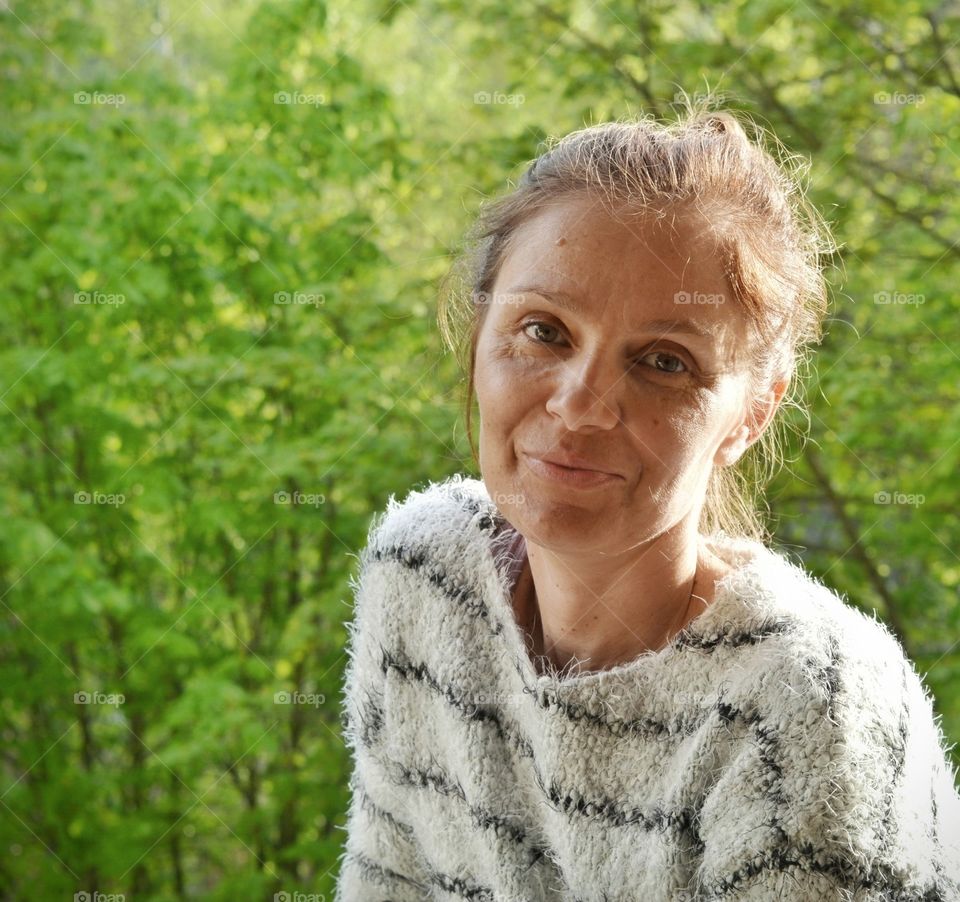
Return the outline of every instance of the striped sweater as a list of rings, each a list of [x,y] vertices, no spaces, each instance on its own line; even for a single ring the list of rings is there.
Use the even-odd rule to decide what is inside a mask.
[[[356,580],[342,713],[345,740],[352,753],[351,799],[335,900],[339,902],[438,900],[645,902],[664,900],[960,900],[960,798],[932,699],[902,647],[881,622],[858,611],[781,554],[751,540],[716,535],[705,540],[734,567],[718,584],[714,601],[664,648],[608,670],[540,674],[511,608],[512,589],[523,560],[523,539],[500,514],[480,480],[457,475],[388,504],[372,523]]]

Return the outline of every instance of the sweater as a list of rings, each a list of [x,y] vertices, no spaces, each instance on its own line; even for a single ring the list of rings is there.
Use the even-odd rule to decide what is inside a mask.
[[[664,647],[607,670],[539,673],[512,608],[512,591],[524,560],[523,539],[501,515],[481,480],[457,475],[390,501],[372,521],[354,590],[341,709],[344,740],[352,753],[351,794],[335,902],[451,900],[625,902],[672,900],[960,900],[960,798],[932,698],[897,639],[880,621],[852,606],[787,557],[759,542],[717,534],[700,538],[732,565],[710,604]]]

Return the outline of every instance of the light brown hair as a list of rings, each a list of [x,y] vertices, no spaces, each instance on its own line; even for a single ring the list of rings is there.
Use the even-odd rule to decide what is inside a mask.
[[[604,203],[609,210],[628,209],[659,217],[688,208],[698,211],[710,225],[733,292],[751,327],[750,390],[762,393],[780,377],[789,383],[780,407],[763,435],[730,467],[713,467],[701,516],[699,531],[768,540],[757,499],[783,463],[785,410],[790,407],[805,415],[801,398],[800,364],[809,363],[809,346],[820,341],[828,303],[824,258],[836,250],[826,223],[805,197],[807,161],[786,151],[773,135],[740,112],[694,108],[688,98],[686,109],[674,123],[661,123],[650,115],[596,124],[547,142],[547,147],[528,167],[512,192],[484,203],[441,287],[437,313],[441,333],[467,375],[464,397],[466,430],[475,462],[479,465],[471,430],[477,338],[489,305],[482,301],[490,295],[517,228],[544,207],[568,196],[588,195]]]

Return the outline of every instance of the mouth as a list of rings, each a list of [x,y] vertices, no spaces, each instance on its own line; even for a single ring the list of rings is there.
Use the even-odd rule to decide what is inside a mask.
[[[548,481],[581,488],[591,488],[614,483],[622,478],[616,474],[584,466],[573,466],[569,464],[569,458],[559,457],[555,455],[541,457],[534,455],[524,454],[529,469],[537,476]]]
[[[620,477],[616,472],[609,471],[586,458],[561,452],[553,451],[542,454],[522,452],[526,457],[536,459],[549,464],[571,470],[597,473]]]

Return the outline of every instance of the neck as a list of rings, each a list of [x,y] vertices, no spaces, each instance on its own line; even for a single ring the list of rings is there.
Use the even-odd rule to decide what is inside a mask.
[[[687,623],[705,610],[711,599],[712,577],[717,575],[717,559],[700,552],[698,535],[682,542],[678,534],[666,533],[620,556],[561,553],[527,542],[527,559],[515,592],[518,619],[531,637],[533,655],[545,657],[558,672],[575,660],[591,671],[607,669],[627,662],[644,652],[661,650]]]

